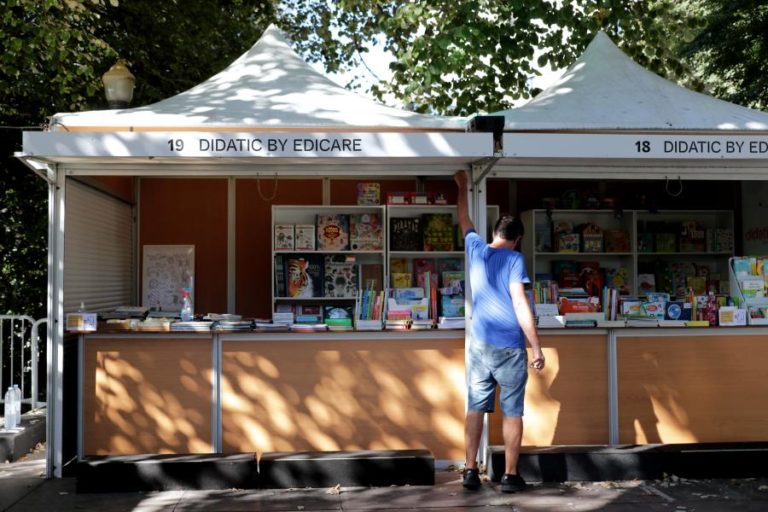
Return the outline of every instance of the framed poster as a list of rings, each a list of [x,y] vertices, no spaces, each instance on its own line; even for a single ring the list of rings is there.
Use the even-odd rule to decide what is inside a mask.
[[[164,311],[181,311],[181,288],[187,288],[191,289],[190,298],[194,306],[194,245],[143,245],[142,274],[142,306],[150,308],[158,308]]]

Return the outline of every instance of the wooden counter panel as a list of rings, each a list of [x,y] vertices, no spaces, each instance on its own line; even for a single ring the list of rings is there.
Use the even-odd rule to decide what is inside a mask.
[[[464,410],[464,340],[462,331],[460,339],[365,340],[289,341],[222,341],[222,409],[223,451],[227,453],[254,451],[359,450],[425,448],[431,450],[437,459],[460,460],[464,458],[463,424]]]
[[[764,441],[768,432],[768,416],[765,412],[765,405],[768,401],[768,380],[765,376],[768,357],[768,335],[749,335],[745,331],[745,335],[719,335],[651,337],[620,337],[617,342],[618,368],[619,442],[632,444],[665,443]]]
[[[541,372],[530,370],[526,389],[524,423],[523,446],[535,446],[599,444],[607,444],[609,439],[608,424],[608,369],[607,338],[606,334],[563,335],[540,333],[547,368]],[[502,418],[497,398],[496,412],[489,416],[489,440],[492,445],[503,445]]]
[[[210,338],[200,339],[162,338],[154,339],[97,339],[86,337],[84,349],[84,383],[83,387],[84,455],[119,455],[153,453],[212,453],[211,407],[212,399],[212,343]]]

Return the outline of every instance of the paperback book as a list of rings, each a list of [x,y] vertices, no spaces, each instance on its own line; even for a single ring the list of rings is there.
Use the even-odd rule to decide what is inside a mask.
[[[382,250],[383,244],[382,229],[378,213],[365,213],[363,214],[354,214],[350,215],[350,245],[352,250],[367,251],[375,251]]]
[[[422,225],[423,251],[452,251],[454,248],[454,233],[453,218],[451,214],[447,213],[422,214]]]
[[[349,216],[345,214],[337,214],[333,215],[317,215],[317,250],[345,251],[349,249]]]
[[[358,271],[358,267],[353,258],[351,261],[343,255],[325,255],[324,278],[324,297],[334,297],[353,298],[357,296],[359,278]]]
[[[306,256],[287,257],[285,261],[285,273],[287,284],[287,296],[294,298],[305,298],[318,297],[322,296],[323,270],[323,261],[321,255],[308,255]]]
[[[421,224],[421,219],[417,217],[412,218],[394,218],[390,219],[390,247],[392,251],[422,251],[420,228]]]

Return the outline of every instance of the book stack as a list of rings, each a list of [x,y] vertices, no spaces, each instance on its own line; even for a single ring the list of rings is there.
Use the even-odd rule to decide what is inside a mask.
[[[290,332],[323,332],[328,330],[328,326],[324,323],[314,324],[297,324],[295,323],[290,326]]]
[[[212,328],[213,322],[209,321],[180,321],[176,322],[172,322],[170,325],[170,331],[189,332],[209,332]]]
[[[406,330],[410,329],[412,322],[412,310],[411,306],[405,306],[397,303],[397,300],[389,297],[385,323],[385,329],[390,330]]]
[[[213,322],[211,329],[218,331],[235,331],[239,332],[246,331],[250,331],[253,326],[253,322],[249,320],[232,321],[230,320],[221,320],[219,321]]]
[[[456,317],[440,316],[437,325],[437,329],[465,329],[465,317],[463,316]]]

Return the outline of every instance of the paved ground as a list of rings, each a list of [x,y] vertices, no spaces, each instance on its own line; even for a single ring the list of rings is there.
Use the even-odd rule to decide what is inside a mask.
[[[695,481],[691,480],[638,481],[534,485],[525,493],[510,495],[500,493],[497,485],[486,482],[479,492],[467,492],[460,486],[460,473],[447,471],[438,472],[436,486],[281,490],[175,491],[143,493],[76,494],[74,479],[43,480],[44,461],[42,453],[37,453],[21,461],[0,466],[0,511],[21,512],[97,511],[101,512],[284,511],[362,511],[385,510],[389,512],[410,511],[513,512],[593,511],[624,512],[768,512],[768,479],[716,480]]]

